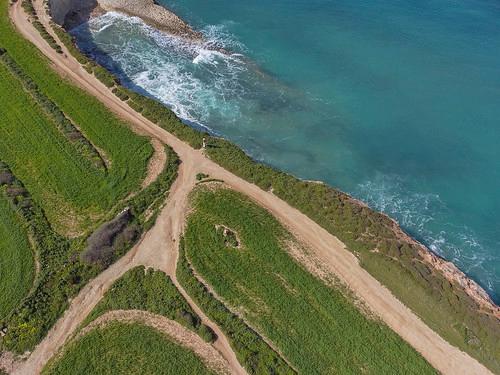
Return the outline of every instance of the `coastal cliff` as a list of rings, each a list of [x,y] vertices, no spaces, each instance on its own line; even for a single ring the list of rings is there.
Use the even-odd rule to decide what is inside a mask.
[[[159,5],[155,4],[154,0],[48,0],[50,14],[54,22],[68,29],[87,21],[93,15],[100,14],[106,11],[117,11],[132,16],[138,17],[148,24],[162,31],[189,39],[195,41],[202,40],[202,34],[192,29],[186,22],[169,10]]]

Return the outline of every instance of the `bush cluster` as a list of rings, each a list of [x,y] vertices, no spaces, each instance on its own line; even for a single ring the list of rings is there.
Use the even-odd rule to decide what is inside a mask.
[[[129,209],[127,209],[112,220],[103,224],[87,238],[87,246],[85,250],[82,254],[82,260],[87,263],[98,265],[105,268],[112,264],[116,258],[122,255],[130,246],[136,242],[140,235],[141,229],[139,225],[134,222],[134,218]]]
[[[37,85],[17,64],[9,55],[8,53],[4,53],[0,59],[13,75],[19,79],[25,89],[31,96],[49,118],[53,121],[57,128],[77,150],[80,154],[89,160],[97,168],[102,171],[106,171],[106,166],[98,151],[84,136],[79,130],[65,115],[54,102],[49,99],[45,94],[41,92]]]
[[[42,37],[57,53],[62,54],[63,52],[61,47],[48,31],[45,28],[40,22],[34,8],[31,0],[23,0],[21,4],[26,13],[30,16],[32,24]]]
[[[198,280],[186,256],[184,239],[181,238],[179,246],[179,257],[177,267],[177,278],[184,288],[210,318],[223,330],[236,353],[238,360],[246,369],[251,374],[295,374],[295,372],[262,338],[259,334],[252,329],[239,317],[231,312],[224,304],[214,297],[212,293]]]
[[[103,298],[83,323],[87,324],[101,315],[108,311],[115,310],[142,310],[167,317],[169,319],[174,320],[191,330],[195,332],[207,342],[215,342],[216,336],[209,326],[202,324],[200,317],[195,313],[187,302],[174,285],[169,276],[162,272],[150,268],[146,270],[144,266],[140,266],[130,270],[114,283],[106,293]]]

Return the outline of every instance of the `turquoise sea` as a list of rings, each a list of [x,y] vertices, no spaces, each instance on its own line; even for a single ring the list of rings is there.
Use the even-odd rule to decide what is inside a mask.
[[[128,86],[157,98],[170,107],[189,124],[206,128],[237,143],[255,158],[306,179],[322,180],[355,196],[395,218],[410,233],[479,282],[498,303],[500,299],[500,107],[500,4],[497,0],[386,0],[382,1],[352,0],[257,0],[249,1],[219,0],[159,0],[203,33],[207,39],[203,45],[194,45],[156,31],[139,20],[115,13],[108,13],[73,30],[80,47],[117,73]],[[218,52],[223,47],[229,54]]]

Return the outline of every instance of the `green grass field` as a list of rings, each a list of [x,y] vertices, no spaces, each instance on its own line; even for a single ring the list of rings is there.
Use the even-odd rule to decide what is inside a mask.
[[[146,270],[144,266],[140,266],[130,270],[119,279],[112,286],[106,293],[103,298],[86,319],[82,325],[86,325],[108,311],[117,310],[144,310],[167,318],[178,322],[189,329],[195,332],[207,342],[211,342],[215,340],[215,334],[208,327],[201,323],[201,319],[193,310],[171,281],[170,277],[161,271],[150,269]]]
[[[185,238],[186,252],[195,269],[231,307],[235,307],[262,334],[272,341],[299,372],[306,374],[327,374],[388,373],[423,374],[435,372],[425,360],[389,328],[379,322],[365,317],[339,290],[328,287],[297,264],[283,249],[283,240],[291,240],[290,236],[270,214],[239,194],[226,189],[216,190],[200,189],[194,199],[195,212],[189,217]],[[221,231],[216,229],[216,225],[222,225],[234,231],[241,242],[241,249],[230,246]]]
[[[173,342],[166,336],[152,328],[137,324],[110,323],[107,327],[94,329],[76,342],[70,344],[61,358],[44,369],[43,375],[82,375],[86,374],[101,375],[140,375],[144,374],[153,375],[174,375],[213,374],[193,352]]]
[[[97,170],[71,146],[69,142],[22,88],[20,82],[6,70],[5,65],[0,67],[0,158],[9,164],[16,176],[22,180],[32,195],[42,206],[51,222],[60,233],[76,235],[86,230],[119,200],[140,187],[140,183],[146,172],[147,162],[152,153],[152,148],[147,139],[134,134],[125,123],[119,120],[97,100],[59,77],[50,67],[47,60],[30,44],[14,31],[7,14],[8,1],[0,0],[0,43],[26,74],[34,80],[42,93],[55,103],[78,127],[87,139],[104,153],[110,164],[108,173]]]
[[[0,319],[4,318],[12,311],[28,292],[33,282],[35,269],[33,254],[27,235],[20,218],[15,213],[8,202],[0,191],[0,300]]]

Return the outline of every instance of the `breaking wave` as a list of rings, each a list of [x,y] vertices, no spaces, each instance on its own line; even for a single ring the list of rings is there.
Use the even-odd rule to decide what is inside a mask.
[[[201,30],[204,36],[204,42],[192,42],[179,37],[163,33],[145,24],[141,19],[124,15],[116,12],[109,12],[86,23],[72,30],[72,34],[77,37],[78,45],[99,62],[114,71],[128,86],[158,99],[171,108],[181,118],[193,124],[205,127],[209,124],[217,124],[222,118],[225,124],[234,124],[245,120],[245,116],[251,116],[252,112],[268,107],[277,108],[287,105],[288,98],[283,97],[284,87],[275,80],[259,71],[256,66],[244,58],[245,47],[231,36],[225,29],[225,25],[210,25]]]
[[[488,267],[483,266],[496,259],[491,252],[481,242],[478,235],[471,229],[465,225],[460,226],[449,222],[450,210],[437,194],[428,193],[412,192],[406,180],[399,176],[378,174],[374,179],[358,185],[355,195],[375,209],[385,213],[395,219],[407,231],[437,254],[452,262],[468,275],[472,275],[492,295],[495,291],[494,286],[498,281]]]

